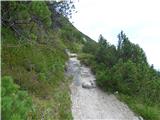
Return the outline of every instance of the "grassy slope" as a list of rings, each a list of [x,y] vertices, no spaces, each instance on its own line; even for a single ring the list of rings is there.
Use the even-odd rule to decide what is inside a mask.
[[[36,119],[40,119],[45,113],[45,118],[48,118],[53,119],[54,117],[58,119],[63,118],[71,118],[71,114],[69,109],[67,108],[70,107],[70,103],[68,91],[68,81],[65,80],[64,75],[64,64],[68,57],[64,54],[61,44],[57,42],[57,46],[52,46],[52,44],[48,45],[42,44],[36,43],[38,42],[32,43],[32,44],[25,41],[22,41],[22,43],[17,43],[19,42],[10,29],[2,28],[2,76],[7,75],[12,76],[16,83],[20,85],[22,90],[27,90],[33,98],[33,102],[35,103],[36,113],[35,112]],[[64,108],[63,106],[57,106],[62,103],[68,107]],[[57,109],[57,112],[56,110],[55,112],[53,108]],[[61,91],[65,89],[66,91],[64,92]],[[62,85],[66,83],[66,86]],[[47,114],[46,110],[48,110]]]
[[[160,110],[159,112],[160,105],[156,103],[155,104],[151,103],[153,104],[149,104],[145,102],[144,101],[142,98],[128,96],[120,93],[120,94],[117,95],[117,99],[118,98],[122,101],[128,104],[129,107],[136,113],[141,116],[146,120],[159,120],[160,118]]]
[[[65,53],[65,49],[68,48],[73,51],[78,52],[83,44],[83,40],[82,38],[86,36],[81,33],[75,28],[63,17],[59,15],[59,20],[55,24],[59,23],[62,25],[57,30],[53,30],[53,28],[45,28],[45,26],[40,26],[33,22],[27,25],[23,24],[19,26],[20,29],[25,31],[29,30],[30,26],[34,24],[32,32],[35,36],[28,39],[21,39],[16,36],[15,32],[6,26],[2,28],[2,77],[8,75],[6,76],[11,76],[16,84],[20,85],[20,89],[28,91],[31,97],[34,104],[34,111],[32,117],[35,119],[40,119],[44,118],[48,120],[49,119],[72,119],[71,110],[70,108],[71,102],[69,94],[69,84],[71,79],[64,77],[64,71],[65,63],[68,59]]]

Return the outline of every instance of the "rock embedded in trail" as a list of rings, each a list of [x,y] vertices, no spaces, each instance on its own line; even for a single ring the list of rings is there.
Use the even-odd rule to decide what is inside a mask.
[[[75,53],[69,53],[71,52],[67,49],[65,49],[65,53],[70,57],[77,57],[77,54]]]
[[[82,84],[82,88],[91,89],[96,87],[93,81],[88,81],[90,82],[83,82]]]
[[[69,53],[71,54],[68,56],[73,57],[77,57],[77,54],[73,53]]]
[[[137,117],[140,119],[138,120],[144,120],[141,116]]]

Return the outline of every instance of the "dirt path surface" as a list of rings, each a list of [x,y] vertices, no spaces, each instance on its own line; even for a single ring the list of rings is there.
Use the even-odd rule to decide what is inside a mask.
[[[73,82],[70,87],[71,89],[72,110],[72,112],[74,120],[102,120],[100,119],[107,120],[139,120],[129,108],[125,104],[121,102],[113,95],[109,95],[106,93],[105,93],[98,88],[87,89],[82,87],[82,83],[85,82],[95,81],[95,77],[91,72],[89,68],[85,66],[81,66],[79,60],[75,57],[69,59],[67,71],[68,71],[68,74],[73,76]]]

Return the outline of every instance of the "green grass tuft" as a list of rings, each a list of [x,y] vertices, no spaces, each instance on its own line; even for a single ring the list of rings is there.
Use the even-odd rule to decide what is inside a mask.
[[[141,116],[146,120],[160,120],[160,104],[148,104],[142,101],[140,98],[128,96],[123,94],[121,94],[117,95],[118,98],[128,104],[129,107],[136,113],[140,116]]]

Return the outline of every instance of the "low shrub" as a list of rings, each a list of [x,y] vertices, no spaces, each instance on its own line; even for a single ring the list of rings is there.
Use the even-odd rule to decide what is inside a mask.
[[[5,76],[3,77],[2,78],[2,119],[9,120],[18,120],[27,119],[29,116],[32,110],[32,103],[31,99],[26,91],[20,90],[20,87],[16,84],[14,84],[13,79],[9,76]]]

